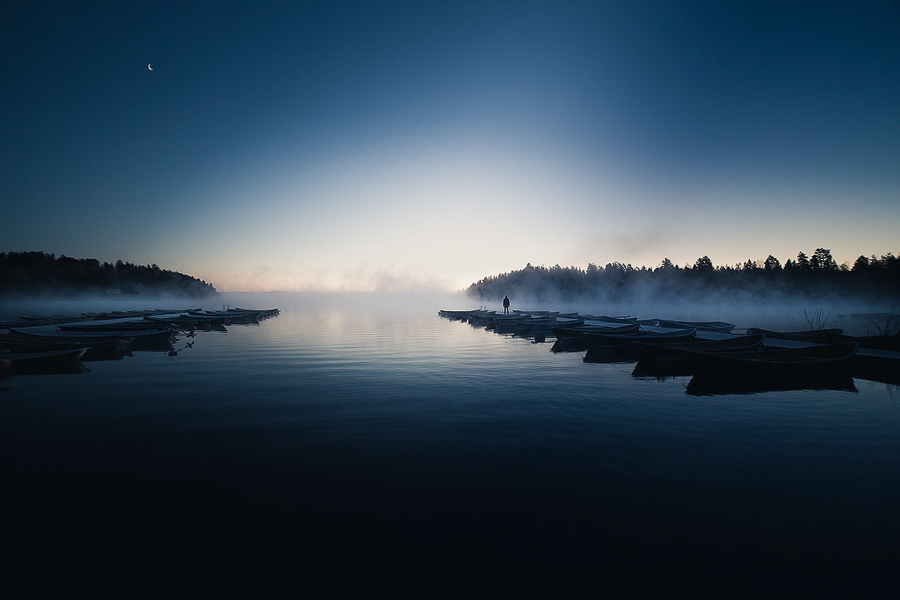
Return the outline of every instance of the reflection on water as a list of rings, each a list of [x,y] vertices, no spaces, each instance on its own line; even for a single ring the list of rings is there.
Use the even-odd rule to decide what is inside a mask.
[[[693,375],[686,389],[687,394],[694,395],[748,394],[779,391],[812,390],[831,390],[853,392],[858,391],[851,376],[839,372],[831,376],[797,377],[782,379],[762,378],[757,380],[714,377],[706,375]]]
[[[633,363],[586,364],[581,353],[553,353],[549,345],[485,331],[437,317],[438,303],[399,307],[359,297],[266,296],[233,300],[233,305],[282,308],[282,315],[258,326],[232,325],[224,332],[202,332],[176,352],[139,351],[118,361],[93,361],[90,374],[11,378],[0,402],[0,434],[7,513],[18,515],[4,536],[19,576],[38,582],[49,561],[68,583],[122,593],[182,575],[209,590],[265,589],[267,584],[313,596],[396,588],[426,596],[520,593],[662,595],[698,592],[760,591],[777,578],[786,594],[841,590],[860,594],[892,574],[900,495],[900,415],[883,385],[858,379],[855,394],[840,390],[773,391],[749,396],[686,396],[687,377],[662,380],[632,378]]]

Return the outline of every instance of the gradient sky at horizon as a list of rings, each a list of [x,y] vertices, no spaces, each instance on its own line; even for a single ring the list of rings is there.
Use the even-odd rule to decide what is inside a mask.
[[[654,267],[666,257],[683,266],[706,254],[718,265],[831,249],[838,263],[900,250],[900,8],[891,3],[555,2],[223,2],[29,2],[3,8],[1,15],[0,251],[38,250],[82,258],[150,264],[195,275],[227,290],[461,288],[485,276],[534,265],[584,266],[617,262]]]

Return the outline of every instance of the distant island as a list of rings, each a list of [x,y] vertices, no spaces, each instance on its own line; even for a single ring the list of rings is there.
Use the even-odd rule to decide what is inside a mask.
[[[878,257],[861,256],[852,264],[836,264],[829,249],[819,248],[810,256],[802,252],[782,265],[778,259],[770,254],[762,265],[752,260],[733,266],[715,266],[708,256],[700,257],[693,265],[677,266],[666,257],[657,268],[640,267],[614,262],[602,267],[590,263],[586,269],[571,267],[535,267],[529,264],[523,269],[484,278],[470,285],[466,292],[472,297],[494,300],[507,296],[543,301],[596,301],[625,302],[639,300],[680,300],[703,298],[720,301],[744,301],[789,296],[809,298],[840,298],[880,302],[900,302],[900,259],[891,253]]]
[[[155,264],[144,266],[136,265],[119,260],[114,264],[91,258],[78,259],[35,251],[0,253],[0,296],[30,296],[37,295],[60,296],[73,296],[89,294],[120,295],[170,295],[192,297],[204,297],[216,295],[215,287],[204,281],[179,272],[162,269]]]

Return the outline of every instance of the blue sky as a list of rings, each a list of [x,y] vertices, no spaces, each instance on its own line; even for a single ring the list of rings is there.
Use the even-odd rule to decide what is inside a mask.
[[[775,256],[782,261],[827,246],[839,262],[897,251],[900,216],[900,10],[893,3],[549,2],[306,2],[244,3],[226,2],[26,3],[2,9],[0,123],[0,251],[40,250],[72,256],[155,264],[201,277],[223,290],[461,288],[482,277],[534,264],[583,266],[613,261],[656,267],[665,256],[682,265],[707,254],[717,265]]]

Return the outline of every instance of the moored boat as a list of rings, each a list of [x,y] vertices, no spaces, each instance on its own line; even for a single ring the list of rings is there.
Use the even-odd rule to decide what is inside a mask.
[[[828,343],[828,336],[843,335],[843,330],[838,328],[831,328],[810,330],[792,331],[778,331],[752,327],[747,329],[747,334],[765,334],[767,338],[809,342],[816,343]]]
[[[189,327],[194,326],[198,328],[211,325],[219,325],[224,324],[226,317],[222,316],[204,316],[186,314],[182,315],[158,316],[144,316],[143,318],[154,322],[174,325],[180,327]]]
[[[189,311],[189,315],[205,318],[210,318],[215,319],[221,317],[223,318],[223,324],[236,324],[259,323],[258,313],[254,312],[240,312],[230,310],[226,311]]]
[[[726,379],[759,379],[780,380],[803,379],[820,376],[830,376],[838,373],[851,374],[852,360],[858,349],[857,343],[842,343],[840,344],[812,345],[795,348],[767,349],[744,352],[706,352],[687,349],[695,374]]]
[[[176,332],[171,330],[131,331],[101,331],[97,332],[46,330],[32,330],[24,328],[14,328],[10,330],[11,334],[31,340],[40,340],[67,343],[73,346],[91,346],[95,343],[119,346],[122,340],[131,340],[131,349],[146,349],[163,348],[172,343]]]
[[[830,343],[856,342],[860,348],[880,350],[887,350],[896,351],[900,350],[900,335],[881,335],[859,336],[850,336],[841,334],[825,333],[825,342]]]
[[[696,337],[696,328],[685,328],[666,331],[649,331],[642,329],[629,333],[590,332],[585,334],[586,339],[591,347],[600,346],[628,346],[637,341],[649,342],[666,341],[671,343],[688,341]]]
[[[639,361],[635,367],[632,375],[639,378],[646,377],[653,377],[657,378],[681,375],[693,375],[693,369],[690,351],[717,352],[744,352],[759,349],[766,337],[762,334],[757,335],[735,336],[715,340],[703,339],[698,339],[686,342],[666,343],[659,341],[655,343],[633,342],[632,346],[639,353]]]
[[[122,339],[114,337],[108,339],[95,337],[89,340],[70,338],[58,338],[12,334],[0,334],[0,350],[4,349],[14,353],[34,353],[85,347],[90,347],[89,356],[96,356],[106,353],[127,351],[132,338]]]
[[[608,335],[621,335],[639,332],[641,327],[635,323],[616,325],[603,326],[595,324],[591,325],[586,324],[562,326],[551,327],[556,340],[551,350],[555,352],[583,351],[590,347],[591,343],[587,336],[592,333]]]
[[[696,329],[686,329],[666,331],[647,331],[642,329],[631,334],[616,335],[588,334],[586,338],[589,344],[588,350],[583,359],[584,362],[593,363],[626,362],[637,362],[640,357],[633,343],[637,341],[655,341],[684,342],[695,338]]]
[[[753,335],[737,336],[713,340],[705,340],[696,339],[689,341],[670,342],[666,343],[664,339],[653,342],[634,341],[633,345],[639,352],[643,358],[659,360],[686,359],[690,356],[690,351],[721,352],[732,352],[757,350],[763,343],[765,339],[765,334],[757,334]]]
[[[659,319],[657,325],[661,327],[682,328],[694,328],[698,330],[722,333],[729,333],[734,329],[735,324],[722,321],[686,321]]]
[[[156,331],[165,330],[170,324],[141,319],[143,320],[114,321],[110,320],[58,324],[57,328],[62,331],[85,332],[105,332],[114,331],[118,332],[125,331],[131,332],[140,331]]]
[[[568,325],[559,324],[553,327],[552,330],[557,339],[566,338],[583,338],[587,335],[592,333],[603,334],[628,334],[636,332],[640,330],[640,326],[636,323],[632,323],[617,325],[606,325],[584,323]]]
[[[626,316],[591,315],[588,315],[582,315],[586,321],[597,321],[609,323],[622,324],[637,323],[638,317]]]
[[[269,318],[277,316],[281,313],[279,308],[259,309],[251,309],[234,307],[226,309],[227,312],[255,313],[258,318]]]
[[[16,354],[10,353],[1,354],[2,359],[10,362],[12,375],[66,372],[83,372],[87,370],[81,364],[81,360],[89,348],[77,348],[73,349],[58,350],[35,353]]]

